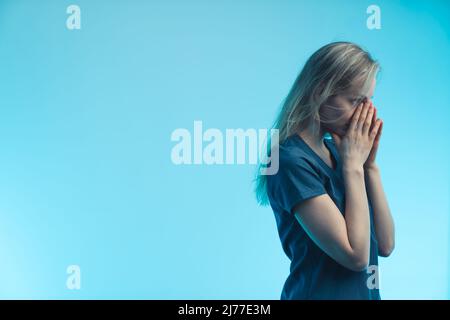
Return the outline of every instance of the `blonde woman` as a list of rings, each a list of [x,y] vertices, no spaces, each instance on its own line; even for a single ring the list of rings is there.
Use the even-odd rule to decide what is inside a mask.
[[[257,175],[256,194],[260,204],[270,204],[274,212],[283,250],[291,261],[290,272],[282,291],[280,299],[380,299],[378,283],[378,256],[388,257],[394,249],[394,224],[383,189],[379,169],[375,161],[382,130],[382,120],[377,118],[371,99],[374,92],[378,65],[368,53],[355,44],[346,42],[335,42],[322,47],[309,58],[292,87],[273,126],[279,131],[279,150],[279,169],[276,175]]]

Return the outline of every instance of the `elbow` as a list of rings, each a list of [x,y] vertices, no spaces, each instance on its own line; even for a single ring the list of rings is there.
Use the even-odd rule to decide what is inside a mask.
[[[357,257],[352,258],[348,266],[347,267],[351,270],[356,272],[360,272],[366,270],[369,264],[369,259],[368,255],[364,257],[355,256]]]
[[[354,262],[350,267],[351,270],[356,272],[360,272],[365,270],[366,269],[367,269],[369,263],[367,262],[369,261],[362,260],[360,261]]]
[[[381,245],[378,246],[378,255],[382,257],[389,257],[392,253],[395,247],[395,245],[393,241],[392,242],[387,244]]]

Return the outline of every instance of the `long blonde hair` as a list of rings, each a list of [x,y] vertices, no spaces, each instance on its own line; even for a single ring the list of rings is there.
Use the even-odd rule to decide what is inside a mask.
[[[371,84],[379,69],[378,63],[373,59],[369,53],[356,44],[348,42],[333,42],[322,47],[309,58],[294,83],[283,103],[280,111],[272,127],[279,130],[279,144],[283,143],[286,139],[300,130],[311,127],[313,134],[319,135],[320,126],[338,119],[325,119],[321,114],[328,99],[334,95],[345,94],[358,80],[362,85],[362,92],[368,92]],[[266,206],[269,202],[267,194],[267,176],[261,173],[262,162],[260,163],[256,174],[255,191],[258,203]]]

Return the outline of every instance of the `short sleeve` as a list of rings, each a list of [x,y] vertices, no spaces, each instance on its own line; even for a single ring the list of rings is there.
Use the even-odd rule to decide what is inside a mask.
[[[308,199],[326,193],[326,190],[320,177],[307,160],[302,158],[280,162],[279,170],[274,176],[268,176],[268,197],[285,211],[292,214],[292,210],[295,206]]]

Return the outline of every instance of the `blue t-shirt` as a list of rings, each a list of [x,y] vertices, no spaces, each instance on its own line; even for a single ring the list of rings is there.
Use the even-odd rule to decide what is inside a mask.
[[[281,295],[281,300],[292,299],[381,299],[375,274],[378,270],[378,252],[373,221],[372,207],[369,200],[369,206],[371,225],[371,234],[369,268],[359,273],[346,268],[339,264],[318,247],[307,234],[297,220],[292,209],[301,202],[312,197],[327,193],[344,216],[345,212],[345,188],[342,173],[342,165],[339,154],[331,137],[324,139],[324,143],[331,153],[336,164],[335,170],[327,165],[309,146],[299,135],[295,134],[281,144],[279,150],[279,171],[274,175],[267,175],[267,190],[271,206],[274,212],[281,242],[284,251],[291,261],[290,268],[290,273],[284,285]]]

